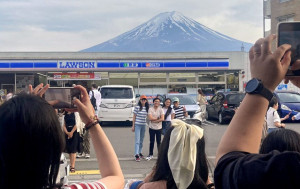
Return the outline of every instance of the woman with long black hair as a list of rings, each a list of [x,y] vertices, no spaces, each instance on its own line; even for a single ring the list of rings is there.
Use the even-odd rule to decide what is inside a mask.
[[[132,132],[135,132],[135,161],[139,162],[141,158],[143,159],[144,157],[142,153],[143,144],[145,132],[146,124],[146,120],[149,108],[149,104],[146,96],[145,95],[141,95],[138,104],[139,105],[135,107],[134,112],[132,124]]]
[[[75,119],[75,114],[74,112],[66,111],[64,115],[64,125],[63,129],[65,134],[66,146],[65,150],[64,151],[69,154],[70,164],[70,172],[73,173],[75,172],[75,166],[76,152],[78,151],[79,141],[79,134],[77,131],[77,127]]]
[[[174,110],[171,106],[172,101],[171,100],[170,98],[166,98],[163,104],[163,110],[165,114],[164,115],[164,121],[162,123],[162,134],[164,135],[166,132],[171,126],[171,120],[174,119],[175,115],[175,111]]]
[[[144,189],[148,188],[171,189],[191,189],[195,188],[204,189],[213,188],[213,184],[208,177],[209,171],[209,166],[205,151],[205,142],[203,134],[203,129],[195,125],[188,124],[178,119],[172,120],[172,125],[166,133],[160,147],[156,164],[150,174],[142,181],[136,181],[130,184],[130,189]]]
[[[58,175],[61,155],[65,145],[64,135],[54,109],[48,102],[41,98],[49,86],[41,84],[34,89],[30,86],[29,91],[31,95],[26,94],[18,95],[12,98],[0,106],[0,188],[11,189],[19,188],[42,189],[62,188],[62,184]],[[102,178],[95,182],[74,184],[65,187],[70,189],[85,188],[87,187],[92,189],[101,188],[119,189],[124,187],[124,180],[118,159],[112,146],[95,116],[95,112],[92,106],[86,89],[81,86],[76,86],[81,92],[81,100],[77,99],[73,101],[85,126],[90,132]],[[21,176],[16,175],[16,171],[23,171]]]

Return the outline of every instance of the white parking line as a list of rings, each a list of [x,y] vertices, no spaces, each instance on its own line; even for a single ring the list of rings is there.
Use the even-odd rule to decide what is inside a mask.
[[[206,120],[205,121],[204,120],[202,124],[205,125],[218,125],[214,123]]]

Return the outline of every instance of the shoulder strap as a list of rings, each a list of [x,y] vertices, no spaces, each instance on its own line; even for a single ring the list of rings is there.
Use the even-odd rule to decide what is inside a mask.
[[[165,119],[168,117],[171,112],[172,108],[170,107],[168,107],[168,110],[167,110],[165,115],[164,118]]]

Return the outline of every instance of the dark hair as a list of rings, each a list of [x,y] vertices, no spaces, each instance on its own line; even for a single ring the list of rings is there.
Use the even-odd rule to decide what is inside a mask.
[[[92,88],[97,89],[97,85],[96,84],[92,84]]]
[[[202,95],[203,97],[204,95],[204,94],[202,90],[200,89],[198,89],[198,93]]]
[[[153,104],[155,100],[159,100],[161,103],[161,99],[157,97],[153,99]]]
[[[288,129],[277,129],[268,134],[266,138],[263,141],[261,146],[260,151],[261,154],[265,154],[270,152],[274,150],[277,150],[281,152],[286,151],[295,151],[300,152],[300,134],[295,131]]]
[[[165,103],[167,100],[171,100],[170,101],[172,104],[172,100],[170,98],[166,98],[163,103],[163,107],[167,106],[165,104]]]
[[[167,188],[170,189],[177,189],[177,187],[173,178],[171,170],[168,161],[168,151],[170,140],[171,132],[173,131],[174,127],[170,127],[167,131],[165,135],[159,149],[158,158],[154,169],[154,173],[153,177],[151,181],[167,180]],[[209,168],[207,159],[205,151],[205,140],[203,136],[202,138],[198,140],[197,145],[197,149],[196,164],[194,177],[191,184],[190,184],[188,188],[190,189],[197,188],[207,188],[207,187],[206,183],[208,178]]]
[[[170,114],[172,110],[171,106],[169,106],[164,116],[165,121]],[[167,106],[166,105],[165,102],[168,100],[170,100],[170,103],[172,103],[172,100],[170,98],[166,98],[163,103],[163,107]]]
[[[22,94],[11,99],[4,103],[0,108],[0,188],[31,188],[35,189],[48,188],[52,188],[56,186],[56,179],[58,174],[61,154],[64,148],[65,144],[63,133],[56,114],[53,108],[43,99],[37,96]],[[19,177],[16,177],[16,171],[21,171],[25,174]]]
[[[274,96],[273,96],[269,103],[269,107],[272,107],[278,103],[278,101],[276,97]]]
[[[148,99],[145,104],[146,110],[147,113],[149,109],[149,106]],[[143,108],[143,107],[140,101],[138,102],[139,110],[140,112]]]

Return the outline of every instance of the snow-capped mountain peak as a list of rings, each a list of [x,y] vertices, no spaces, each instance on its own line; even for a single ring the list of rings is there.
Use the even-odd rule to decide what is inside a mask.
[[[90,48],[83,50],[83,52],[186,52],[209,51],[240,51],[243,45],[246,51],[250,48],[251,44],[246,43],[232,38],[215,31],[185,16],[178,12],[174,11],[170,12],[161,13],[151,19],[145,23],[140,25],[133,29],[119,36],[108,41]]]

